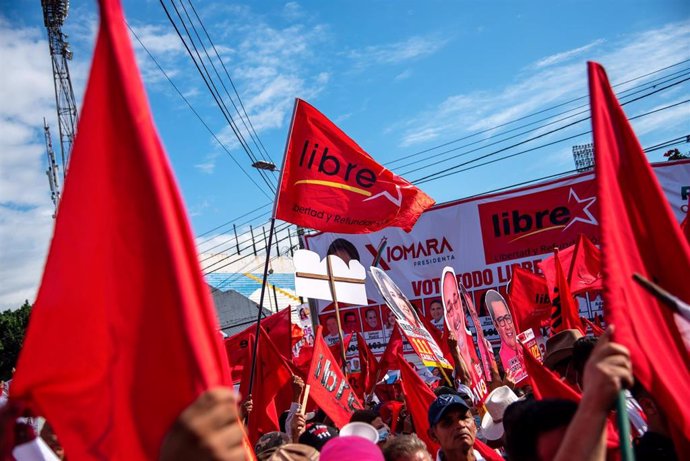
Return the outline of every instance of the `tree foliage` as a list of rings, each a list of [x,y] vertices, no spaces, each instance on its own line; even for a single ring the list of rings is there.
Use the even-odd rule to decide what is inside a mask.
[[[22,345],[29,319],[32,306],[26,301],[19,309],[0,312],[0,380],[7,380],[11,378],[12,372],[12,368],[15,367]]]

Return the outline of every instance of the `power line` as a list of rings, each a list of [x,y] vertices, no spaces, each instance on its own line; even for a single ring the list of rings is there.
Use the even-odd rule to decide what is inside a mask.
[[[217,93],[217,89],[212,80],[207,79],[207,75],[211,77],[202,61],[198,62],[197,61],[165,4],[163,0],[159,0],[162,7],[171,24],[179,37],[203,80],[224,117],[230,126],[245,152],[253,163],[256,159],[237,127],[233,119],[224,103]],[[184,22],[175,3],[171,0],[171,2],[185,30],[196,53],[200,57],[198,51]],[[259,173],[271,192],[275,194],[274,186],[260,169]]]
[[[136,33],[128,23],[126,23],[129,30],[147,54],[152,60],[160,71],[193,113],[220,146],[234,162],[242,172],[267,198],[272,199],[248,173],[231,153],[225,145],[216,135],[213,131],[194,108],[189,101],[179,89],[149,50],[144,44]]]
[[[586,99],[589,95],[583,95],[555,105],[520,117],[467,135],[444,143],[439,145],[406,155],[383,164],[387,166],[412,157],[418,156],[431,151],[495,130],[503,127],[532,117],[581,100]],[[624,85],[686,63],[690,62],[690,58],[688,58],[670,65],[630,79],[613,85],[613,88]],[[621,93],[626,92],[633,88],[622,91]],[[562,113],[567,113],[575,108]],[[546,120],[554,116],[552,116],[542,120]],[[674,75],[674,73],[668,75]]]
[[[275,164],[275,162],[263,144],[254,127],[238,92],[224,62],[221,58],[207,30],[199,16],[191,0],[188,1],[192,9],[207,37],[209,42],[211,45],[218,60],[221,64],[237,98],[246,119],[250,126],[251,130],[254,134],[265,154],[271,162]]]
[[[574,135],[544,144],[522,151],[508,155],[479,164],[470,166],[462,169],[457,169],[487,157],[495,155],[508,149],[513,146],[495,151],[485,155],[432,174],[412,181],[413,184],[420,184],[439,179],[472,169],[524,154],[546,147],[568,140],[573,139],[593,132],[589,130]],[[690,98],[689,99],[644,113],[628,119],[632,120],[646,116],[690,102]],[[564,127],[552,131],[543,135],[537,136],[540,137],[558,131]],[[534,137],[524,142],[518,143],[516,145],[523,144],[538,137]]]
[[[440,152],[433,157],[433,161],[421,167],[397,173],[403,177],[409,173],[436,166],[439,164],[483,149],[504,142],[558,123],[589,112],[589,104],[584,104],[568,110],[525,124],[510,129],[494,135]],[[514,135],[503,138],[443,159],[439,158],[446,154],[451,153],[466,147],[484,143],[492,139],[548,120],[585,107],[585,109],[542,125],[522,131]],[[429,158],[422,158],[397,167],[399,169],[421,163],[428,162]],[[625,98],[641,92],[649,90],[649,88],[636,89],[639,87],[634,87],[625,91],[638,90],[620,98]],[[681,76],[690,75],[690,68],[686,68]],[[659,79],[661,80],[668,79],[669,75]],[[657,85],[669,81],[658,82]],[[670,78],[672,80],[679,77],[678,76]],[[652,82],[648,82],[642,86],[647,85]],[[650,86],[655,89],[655,84]]]

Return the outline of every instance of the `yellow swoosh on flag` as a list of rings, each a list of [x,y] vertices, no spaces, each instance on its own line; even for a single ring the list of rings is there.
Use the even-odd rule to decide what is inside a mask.
[[[372,195],[372,193],[363,189],[358,188],[351,186],[335,182],[330,181],[318,180],[299,180],[294,183],[294,185],[305,184],[313,184],[342,189],[346,190],[363,195],[368,197]]]
[[[509,241],[509,243],[511,243],[524,238],[540,233],[560,228],[564,228],[566,226],[564,225],[555,225],[557,226],[553,226],[546,228],[540,229],[536,231],[531,232],[515,238]]]

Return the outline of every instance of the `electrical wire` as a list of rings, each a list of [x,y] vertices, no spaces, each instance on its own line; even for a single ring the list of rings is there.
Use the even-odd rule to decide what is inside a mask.
[[[220,140],[207,124],[172,80],[142,41],[130,25],[126,23],[129,30],[137,41],[167,80],[190,109],[218,144],[233,161],[242,172],[267,198],[272,199],[266,192],[249,174],[232,154],[225,144]]]

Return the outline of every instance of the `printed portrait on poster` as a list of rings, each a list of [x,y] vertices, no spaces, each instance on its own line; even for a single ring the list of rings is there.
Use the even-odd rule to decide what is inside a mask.
[[[486,306],[495,327],[501,340],[499,354],[500,359],[508,378],[516,384],[527,377],[522,357],[522,350],[519,346],[511,312],[503,296],[495,290],[490,290],[486,293],[485,302]]]

